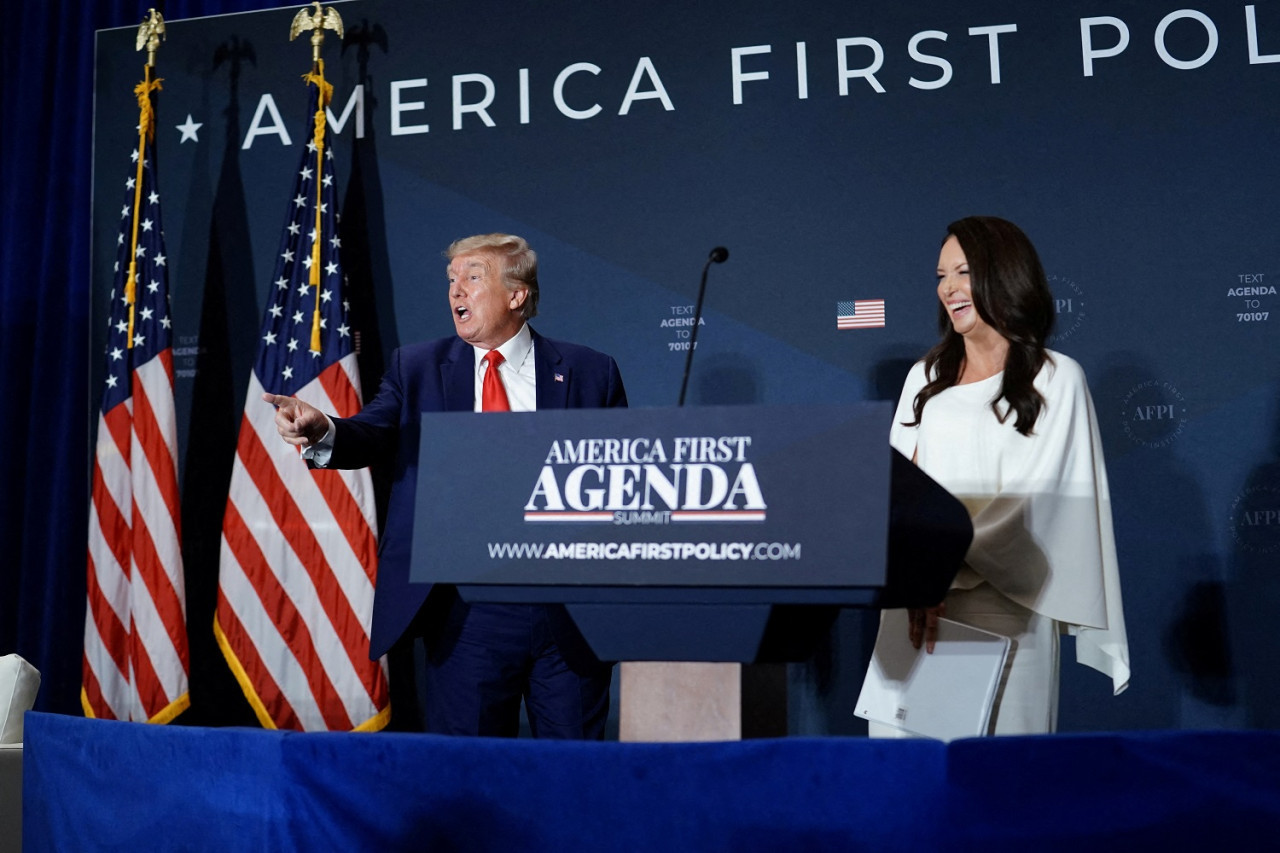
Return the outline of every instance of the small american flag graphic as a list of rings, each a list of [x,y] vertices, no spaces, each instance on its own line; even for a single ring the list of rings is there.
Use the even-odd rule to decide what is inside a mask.
[[[840,301],[837,304],[837,330],[870,328],[883,328],[885,324],[885,303],[883,299],[866,300]]]

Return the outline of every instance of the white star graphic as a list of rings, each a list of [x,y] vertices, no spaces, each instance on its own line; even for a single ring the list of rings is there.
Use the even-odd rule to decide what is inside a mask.
[[[160,320],[161,325],[166,329],[171,328],[171,320],[167,315]]]
[[[349,334],[349,327],[345,324],[343,324],[338,327],[338,331],[341,337],[347,337]]]
[[[269,311],[273,317],[278,318],[282,317],[283,310],[281,306],[277,304],[272,306]]]
[[[278,289],[287,289],[288,281],[287,277],[281,276],[275,283]]]
[[[160,196],[153,190],[148,197],[148,202],[151,204],[158,204]]]
[[[338,270],[338,265],[333,262],[329,262],[326,266],[326,275],[334,275]]]
[[[321,300],[327,303],[332,300],[332,294],[330,290],[326,289],[321,294]]]
[[[283,369],[282,375],[284,379],[291,379],[293,371],[291,367],[287,366]]]
[[[140,223],[139,223],[143,231],[149,232],[153,226],[154,223],[149,219],[145,219]]]
[[[272,345],[276,343],[277,338],[276,334],[272,332],[268,332],[263,339],[267,345]]]
[[[306,202],[306,198],[300,194],[294,200],[295,205],[299,207],[305,206]]]
[[[123,351],[117,347],[110,351],[110,357],[114,360],[120,360],[123,355]]]
[[[134,339],[134,348],[139,348],[144,344],[145,340],[144,336],[140,334],[135,334]]]
[[[294,261],[294,253],[290,250],[286,250],[281,257],[288,263]]]
[[[304,282],[299,285],[298,291],[300,295],[304,296],[308,293],[309,289],[309,285]]]
[[[148,291],[152,293],[158,292],[159,282],[153,280],[148,283]]]
[[[339,237],[335,234],[330,241],[331,246],[335,247],[340,247],[341,243]]]
[[[309,167],[304,167],[300,173],[301,177],[305,179],[310,179],[313,174]]]
[[[166,257],[162,254],[157,254],[154,259],[155,266],[166,266]]]
[[[106,381],[108,388],[115,388],[117,384],[117,378],[114,376],[108,376]]]
[[[184,124],[175,127],[182,133],[180,144],[184,143],[189,140],[198,143],[197,132],[204,124],[194,122],[191,114],[189,113]]]
[[[287,347],[290,352],[295,352],[298,347],[298,341],[295,339],[291,339],[288,344]]]
[[[143,321],[150,320],[154,312],[150,307],[144,309],[140,312],[141,318]]]
[[[293,316],[293,323],[302,323],[304,319],[304,315],[301,311],[297,311]]]
[[[293,235],[298,235],[300,232],[300,226],[296,223],[291,223],[288,227],[289,232]]]

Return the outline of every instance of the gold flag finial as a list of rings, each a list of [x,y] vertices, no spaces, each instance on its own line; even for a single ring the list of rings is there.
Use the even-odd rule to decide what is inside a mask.
[[[318,101],[315,115],[312,145],[316,158],[315,184],[316,190],[315,217],[315,238],[312,243],[309,285],[315,288],[316,302],[314,307],[310,349],[317,353],[321,351],[321,300],[320,255],[322,227],[322,203],[326,134],[326,108],[331,99],[333,88],[324,78],[324,64],[320,54],[324,38],[323,29],[332,29],[341,39],[344,34],[342,19],[332,7],[322,10],[320,2],[313,2],[314,15],[307,6],[299,10],[292,22],[290,30],[290,41],[306,30],[312,31],[313,64],[311,73],[303,76],[307,84],[316,84],[318,92]]]
[[[313,15],[306,6],[300,9],[292,22],[290,30],[290,41],[306,30],[312,30],[311,41],[313,52],[313,62],[319,62],[321,58],[320,50],[324,40],[323,30],[327,28],[335,31],[338,37],[342,38],[344,34],[342,19],[336,10],[331,7],[322,11],[320,2],[312,2],[315,10]]]
[[[165,34],[164,18],[152,7],[140,26],[136,38],[136,50],[148,49],[148,58],[144,70],[144,80],[137,85],[134,90],[140,110],[138,147],[136,151],[136,173],[134,177],[134,200],[132,208],[132,237],[129,267],[125,285],[125,299],[129,307],[127,349],[134,346],[135,310],[137,299],[137,249],[143,175],[146,162],[146,144],[154,139],[155,115],[151,97],[153,92],[161,89],[161,80],[152,78],[158,47]]]
[[[147,66],[154,66],[157,51],[161,41],[165,36],[165,26],[163,16],[152,7],[148,12],[148,16],[139,27],[136,40],[136,50],[141,50],[146,47],[148,54]]]

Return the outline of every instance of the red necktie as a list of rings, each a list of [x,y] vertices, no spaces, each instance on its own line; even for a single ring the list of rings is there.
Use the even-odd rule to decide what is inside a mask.
[[[505,411],[511,411],[507,395],[497,368],[504,360],[503,355],[496,350],[491,350],[484,358],[488,365],[483,378],[482,389],[482,411],[486,412]]]

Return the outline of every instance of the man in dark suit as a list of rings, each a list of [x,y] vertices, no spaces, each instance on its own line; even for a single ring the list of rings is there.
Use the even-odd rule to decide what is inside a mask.
[[[511,605],[462,602],[452,585],[410,584],[409,577],[421,412],[534,410],[626,406],[626,394],[614,359],[586,347],[541,337],[526,324],[536,314],[539,295],[536,254],[521,237],[492,233],[458,240],[448,248],[449,300],[457,336],[397,349],[376,397],[354,418],[334,419],[296,398],[264,395],[277,408],[276,427],[286,442],[301,447],[313,466],[355,468],[386,461],[393,466],[393,481],[380,554],[370,647],[373,659],[385,654],[403,635],[421,633],[425,646],[426,730],[434,733],[506,736],[518,734],[520,701],[524,699],[534,737],[601,739],[607,717],[612,666],[596,659],[561,605]]]

